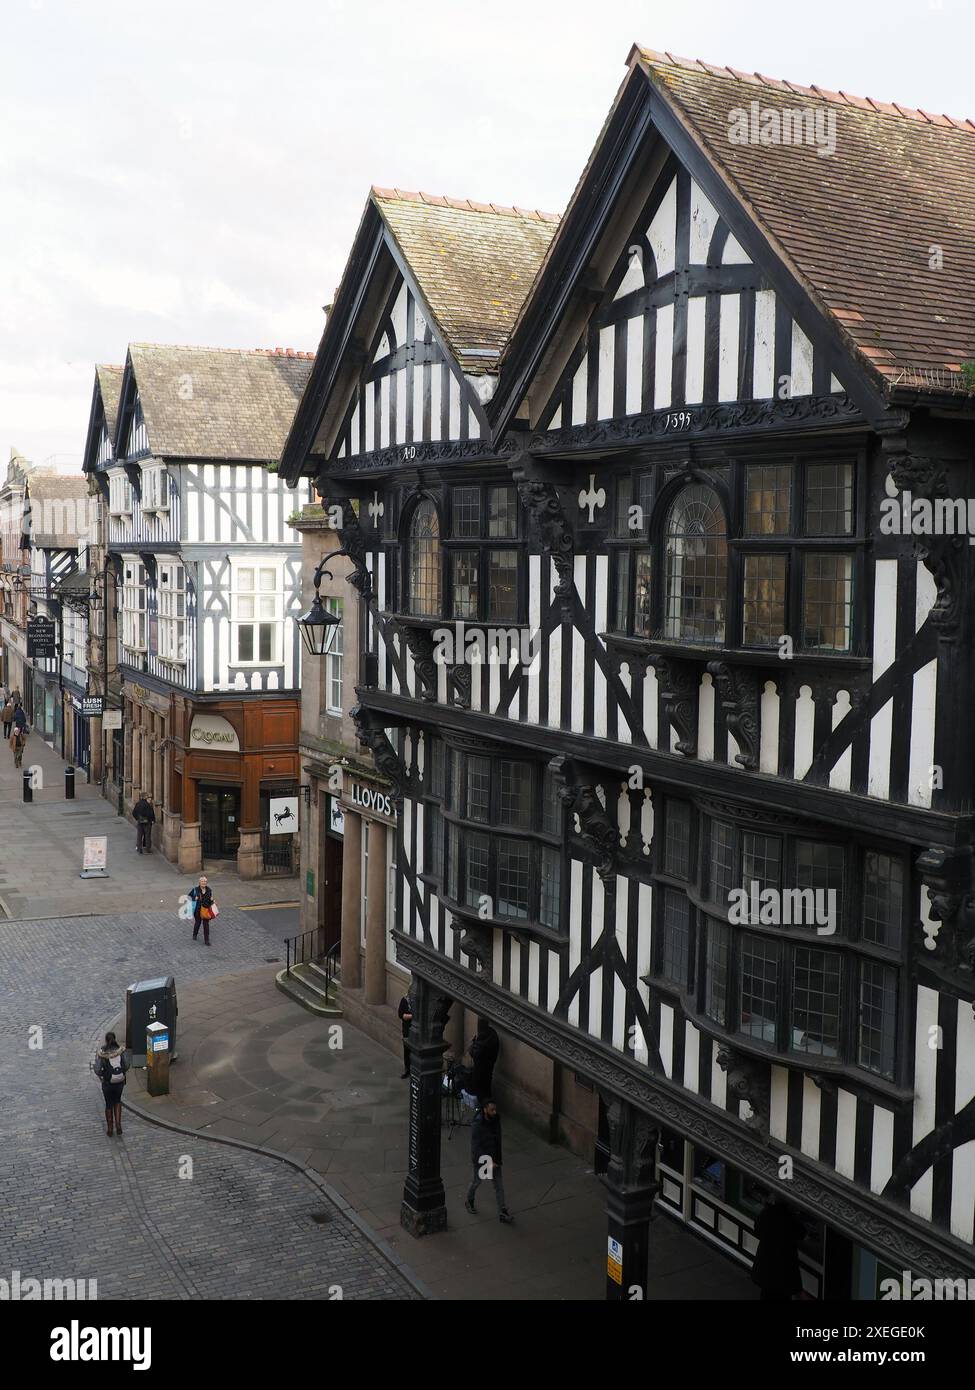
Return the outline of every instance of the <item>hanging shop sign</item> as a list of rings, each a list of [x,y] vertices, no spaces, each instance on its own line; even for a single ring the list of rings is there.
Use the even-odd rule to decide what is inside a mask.
[[[337,798],[328,796],[329,822],[329,830],[334,834],[338,836],[344,836],[344,816],[342,808]]]
[[[102,716],[104,708],[104,697],[100,696],[84,696],[81,700],[81,712],[85,715],[91,717],[98,717]]]
[[[28,619],[26,624],[27,640],[27,654],[29,658],[44,659],[55,658],[57,654],[56,625],[52,619],[38,617]]]
[[[189,739],[191,748],[201,750],[241,752],[238,735],[233,726],[222,716],[198,714],[192,720]]]
[[[106,709],[103,714],[103,730],[114,730],[122,728],[122,711],[119,709]]]
[[[293,796],[269,798],[269,820],[268,831],[270,835],[279,835],[293,833],[298,830],[298,796]]]

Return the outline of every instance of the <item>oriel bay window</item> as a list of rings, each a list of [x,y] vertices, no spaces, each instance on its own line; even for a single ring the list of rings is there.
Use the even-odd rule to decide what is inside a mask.
[[[449,902],[499,921],[527,927],[537,926],[549,934],[560,932],[563,913],[562,876],[562,810],[551,774],[539,764],[492,753],[471,752],[448,748],[436,737],[427,740],[424,872]]]
[[[241,564],[234,567],[233,584],[233,661],[237,664],[253,665],[279,663],[282,659],[283,596],[279,566]]]
[[[651,975],[663,989],[677,989],[688,1011],[720,1032],[787,1060],[852,1067],[896,1084],[901,1068],[897,1045],[907,897],[904,860],[874,847],[735,823],[734,816],[714,814],[677,798],[667,798],[656,849],[656,943]]]
[[[160,562],[158,576],[159,634],[159,655],[162,660],[173,663],[182,663],[186,661],[186,607],[185,572],[182,565],[174,562]]]
[[[472,484],[453,486],[445,491],[443,513],[433,499],[425,496],[416,505],[407,524],[405,571],[406,613],[419,617],[439,617],[462,622],[510,624],[522,619],[522,588],[523,542],[520,505],[516,488],[509,484]]]
[[[786,635],[799,653],[844,655],[856,651],[855,600],[863,528],[857,519],[854,457],[830,461],[808,458],[724,464],[712,487],[706,472],[656,500],[652,471],[621,473],[613,484],[612,523],[606,544],[612,555],[612,587],[609,624],[615,633],[694,646],[738,646],[775,649]],[[741,520],[729,529],[728,514]]]

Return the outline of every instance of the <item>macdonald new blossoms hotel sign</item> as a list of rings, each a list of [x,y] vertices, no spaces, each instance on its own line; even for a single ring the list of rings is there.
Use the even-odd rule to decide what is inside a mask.
[[[197,714],[192,720],[189,738],[190,747],[194,750],[240,752],[240,745],[237,732],[229,722],[220,716]]]

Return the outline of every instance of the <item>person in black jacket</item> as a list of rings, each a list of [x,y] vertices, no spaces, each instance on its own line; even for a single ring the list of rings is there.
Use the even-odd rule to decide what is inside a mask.
[[[773,1193],[756,1220],[755,1229],[758,1244],[751,1272],[751,1280],[760,1287],[762,1301],[789,1301],[802,1290],[798,1252],[799,1245],[805,1234],[805,1228],[799,1216]]]
[[[122,1136],[121,1109],[121,1101],[128,1068],[128,1063],[124,1051],[119,1045],[114,1031],[105,1035],[105,1045],[97,1053],[94,1066],[94,1070],[102,1085],[108,1136],[113,1136],[113,1123],[117,1130],[118,1136]]]
[[[194,921],[193,940],[197,939],[201,924],[203,928],[205,945],[210,946],[210,922],[214,905],[213,893],[209,886],[206,876],[201,876],[196,887],[190,890],[188,897],[194,904]]]
[[[401,1022],[403,1042],[404,1068],[401,1079],[408,1077],[410,1073],[410,1050],[407,1041],[413,1016],[413,1002],[407,993],[401,998],[398,1008],[398,1015]]]
[[[135,804],[133,808],[133,814],[137,827],[137,849],[139,854],[143,853],[144,846],[147,852],[151,852],[151,828],[155,821],[155,815],[151,804],[145,797],[141,797]]]
[[[493,1183],[499,1219],[504,1224],[513,1224],[513,1219],[506,1206],[502,1177],[502,1145],[501,1124],[496,1105],[489,1099],[485,1099],[472,1124],[471,1152],[473,1172],[465,1203],[466,1211],[475,1215],[475,1196],[481,1180],[489,1180]]]
[[[500,1047],[500,1041],[497,1033],[486,1019],[478,1018],[476,1034],[470,1045],[470,1054],[472,1061],[472,1071],[471,1090],[481,1104],[493,1094],[493,1074]]]

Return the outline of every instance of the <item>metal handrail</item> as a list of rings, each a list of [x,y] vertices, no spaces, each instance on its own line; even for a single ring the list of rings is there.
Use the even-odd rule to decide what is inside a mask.
[[[316,959],[318,953],[314,945],[308,946],[309,938],[317,938],[321,932],[321,928],[314,928],[286,940],[286,948],[287,958],[286,973],[290,974],[292,967]],[[340,972],[340,942],[336,942],[325,954],[324,961],[328,984],[337,978]]]

